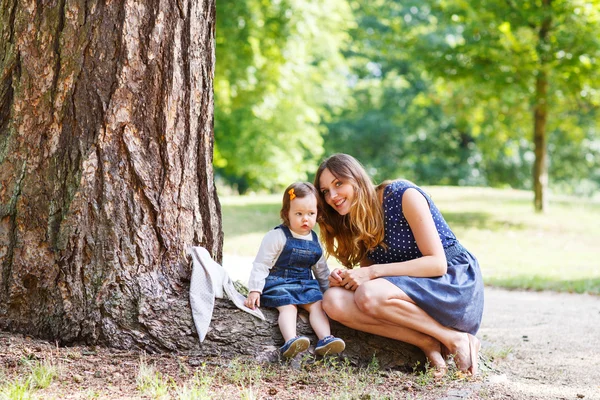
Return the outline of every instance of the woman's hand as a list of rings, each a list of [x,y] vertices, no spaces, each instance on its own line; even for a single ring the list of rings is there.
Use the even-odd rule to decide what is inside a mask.
[[[250,292],[247,298],[244,303],[245,306],[251,309],[256,309],[256,307],[260,307],[260,293],[256,291],[251,291],[253,292]]]
[[[337,287],[342,286],[342,270],[338,268],[335,268],[330,274],[328,278],[330,286],[331,287]]]
[[[371,280],[371,274],[370,267],[360,267],[362,268],[347,270],[342,272],[342,280],[340,285],[349,290],[355,291],[360,285],[370,280]]]

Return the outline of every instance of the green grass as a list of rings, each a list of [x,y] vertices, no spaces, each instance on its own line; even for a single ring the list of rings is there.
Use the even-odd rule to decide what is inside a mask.
[[[462,244],[478,257],[486,284],[501,287],[600,294],[600,260],[598,248],[600,241],[600,202],[565,196],[550,196],[549,207],[543,215],[533,212],[532,192],[485,188],[425,187],[426,191],[430,194]],[[266,196],[225,196],[220,198],[222,207],[225,254],[254,257],[263,236],[270,229],[279,224],[280,195]],[[337,265],[336,261],[330,258],[330,265]]]
[[[26,372],[19,376],[15,379],[11,380],[1,377],[0,382],[0,400],[23,400],[41,398],[34,394],[39,389],[45,389],[58,377],[61,370],[54,362],[47,361],[41,362],[24,359],[20,361],[26,366]]]

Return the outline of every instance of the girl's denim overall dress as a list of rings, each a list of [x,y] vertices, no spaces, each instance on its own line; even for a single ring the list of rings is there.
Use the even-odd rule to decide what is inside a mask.
[[[276,307],[292,304],[307,304],[322,300],[322,294],[318,282],[313,276],[311,267],[316,264],[323,254],[316,233],[312,231],[312,240],[304,240],[293,237],[288,227],[281,225],[275,229],[282,229],[286,237],[286,244],[266,279],[261,298],[261,306]]]

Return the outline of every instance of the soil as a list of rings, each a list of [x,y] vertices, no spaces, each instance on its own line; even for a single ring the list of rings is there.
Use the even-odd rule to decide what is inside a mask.
[[[474,379],[455,378],[436,382],[429,380],[423,383],[422,375],[403,372],[382,372],[372,383],[379,393],[390,398],[404,398],[433,400],[488,399],[587,399],[600,400],[600,329],[600,298],[596,296],[539,292],[509,291],[486,287],[486,301],[483,324],[477,336],[482,340],[481,375]],[[17,334],[0,332],[0,382],[13,380],[21,374],[28,361],[51,360],[60,364],[60,374],[48,388],[35,391],[35,398],[46,399],[131,399],[154,398],[138,390],[136,381],[142,356],[148,365],[155,365],[158,372],[181,386],[206,362],[205,368],[221,369],[232,360],[197,360],[182,354],[148,355],[88,346],[58,347],[54,344]],[[297,365],[275,366],[271,374],[263,373],[265,378],[252,395],[240,395],[240,388],[246,384],[228,373],[211,388],[210,398],[270,398],[274,399],[313,398],[374,398],[369,395],[345,396],[338,388],[337,395],[332,395],[327,378],[319,379],[315,367]],[[294,370],[296,374],[292,381],[272,376],[292,375],[285,368]]]
[[[563,293],[511,291],[486,288],[486,301],[482,326],[477,336],[483,339],[483,354],[491,357],[495,354],[506,355],[502,360],[494,360],[496,371],[490,371],[485,384],[492,399],[600,399],[600,297],[596,296]]]

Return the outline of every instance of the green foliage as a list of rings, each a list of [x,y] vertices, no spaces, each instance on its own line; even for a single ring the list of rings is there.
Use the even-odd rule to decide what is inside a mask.
[[[452,185],[481,185],[532,189],[532,168],[535,158],[533,138],[533,106],[544,97],[536,87],[536,77],[543,73],[549,76],[547,140],[550,187],[569,193],[592,195],[600,189],[600,141],[598,130],[600,107],[600,71],[594,67],[600,57],[600,1],[555,0],[549,3],[494,0],[370,1],[226,0],[217,7],[217,63],[215,79],[215,169],[218,176],[241,192],[264,189],[277,190],[295,180],[310,178],[323,154],[349,152],[364,163],[375,180],[403,177],[425,184]],[[548,21],[547,36],[540,32]]]
[[[29,377],[25,379],[20,378],[9,382],[4,383],[0,385],[0,400],[26,400],[33,399],[33,390],[31,389],[31,385]]]
[[[589,194],[598,189],[598,134],[599,74],[588,61],[600,58],[600,42],[592,32],[600,28],[598,3],[552,2],[553,22],[549,43],[540,43],[536,36],[547,13],[537,2],[522,5],[493,0],[469,2],[458,1],[355,2],[354,13],[359,24],[351,32],[353,40],[346,53],[353,74],[350,78],[354,101],[328,125],[329,133],[325,136],[327,152],[346,151],[356,156],[370,169],[375,180],[402,177],[430,184],[486,185],[531,188],[531,169],[534,158],[532,138],[533,122],[532,107],[536,100],[535,80],[543,61],[551,73],[549,137],[550,175],[555,187]],[[582,183],[581,179],[590,169],[593,174]]]
[[[27,373],[12,380],[8,380],[0,374],[0,400],[24,400],[38,398],[35,394],[36,390],[48,388],[54,380],[59,376],[60,369],[54,361],[36,361],[25,357],[21,362],[26,368]]]
[[[306,180],[309,172],[314,170],[323,150],[320,123],[326,117],[325,106],[332,108],[340,107],[345,73],[344,61],[337,49],[346,38],[344,30],[350,19],[346,2],[342,0],[331,1],[319,0],[284,0],[273,2],[257,0],[235,1],[222,1],[217,8],[217,66],[215,76],[215,171],[242,193],[247,189],[280,188],[296,180]]]
[[[533,159],[533,107],[546,96],[536,85],[536,77],[544,73],[549,76],[548,101],[549,116],[547,129],[551,181],[562,187],[578,187],[577,178],[587,175],[583,172],[595,167],[594,177],[589,182],[598,190],[597,172],[598,140],[597,124],[600,101],[600,75],[592,60],[600,59],[600,42],[596,33],[600,27],[600,2],[563,1],[515,3],[511,1],[489,0],[467,2],[457,1],[431,1],[427,23],[422,24],[419,39],[415,41],[415,56],[432,76],[444,82],[450,96],[458,101],[446,102],[446,113],[455,115],[476,139],[482,156],[481,171],[490,185],[507,184],[516,187],[531,187],[526,177]],[[589,193],[590,189],[578,188]]]
[[[180,387],[175,386],[175,391],[179,400],[208,400],[212,399],[211,385],[212,385],[215,377],[207,372],[205,364],[203,364],[199,371],[196,371],[191,379]]]
[[[477,179],[477,155],[470,132],[464,129],[453,116],[447,116],[443,106],[443,87],[438,87],[425,72],[411,50],[417,33],[414,22],[424,17],[417,7],[410,4],[395,2],[362,2],[355,2],[354,11],[358,24],[351,32],[353,40],[346,53],[352,69],[350,80],[353,92],[348,107],[337,115],[328,125],[328,133],[325,137],[327,153],[346,152],[354,155],[365,164],[376,181],[399,177],[435,184],[486,183]]]

